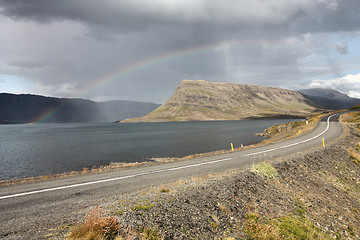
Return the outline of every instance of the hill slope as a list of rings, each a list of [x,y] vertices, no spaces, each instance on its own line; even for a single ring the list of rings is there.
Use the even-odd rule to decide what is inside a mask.
[[[306,89],[300,90],[298,91],[306,95],[312,100],[318,104],[326,108],[331,109],[338,110],[343,109],[347,109],[355,105],[360,103],[360,99],[350,97],[345,94],[339,92],[335,90],[330,89],[326,89],[317,88],[313,89]]]
[[[36,122],[40,121],[45,122],[56,122],[60,123],[71,122],[113,122],[120,119],[143,116],[160,106],[159,104],[137,102],[116,100],[117,101],[98,102],[82,99],[77,99],[57,98],[34,95],[23,94],[19,95],[3,93],[0,94],[0,123],[19,123]]]
[[[200,121],[223,120],[235,120],[249,118],[280,117],[303,117],[313,113],[318,110],[319,106],[303,95],[301,93],[284,89],[241,84],[207,82],[202,80],[183,80],[174,93],[165,104],[154,111],[143,117],[139,118],[125,120],[125,122],[150,122],[173,121]]]

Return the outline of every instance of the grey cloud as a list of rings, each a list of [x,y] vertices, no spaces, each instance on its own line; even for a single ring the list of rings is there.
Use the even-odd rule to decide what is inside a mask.
[[[79,0],[75,1],[69,0],[56,1],[38,0],[0,0],[1,13],[15,19],[25,19],[45,23],[68,20],[82,23],[90,30],[86,35],[101,41],[106,41],[116,43],[119,39],[132,33],[147,33],[156,31],[170,43],[176,41],[182,45],[201,45],[204,38],[209,43],[231,38],[267,38],[272,35],[277,37],[309,33],[359,29],[360,17],[357,13],[360,9],[356,0],[340,1],[289,0],[263,1],[243,0],[245,1],[230,0],[225,3],[221,0],[177,1],[166,1],[154,0],[150,1],[106,0],[102,1],[92,0]],[[183,35],[179,37],[178,33],[182,31]],[[177,47],[174,43],[172,47]]]
[[[0,3],[3,8],[2,14],[12,17],[29,19],[42,22],[68,19],[69,20],[78,21],[94,26],[98,25],[105,26],[115,32],[128,30],[142,31],[151,25],[174,23],[181,24],[196,24],[200,27],[202,24],[233,25],[244,27],[281,26],[289,25],[293,28],[305,31],[332,29],[343,28],[351,29],[358,28],[360,16],[356,13],[360,10],[357,0],[339,1],[289,0],[263,1],[248,0],[244,1],[230,0],[225,3],[219,0],[189,1],[162,1],[158,0],[148,1],[131,1],[123,0],[119,1],[109,0],[100,1],[94,0],[79,0],[75,1],[69,0],[56,1],[38,0],[1,0]]]
[[[17,60],[7,63],[8,65],[17,67],[29,69],[42,68],[47,66],[35,60],[29,60],[19,59],[21,60]]]
[[[297,30],[298,33],[313,32],[334,32],[341,31],[345,32],[347,31],[358,30],[360,25],[360,17],[358,13],[360,9],[359,1],[353,0],[349,0],[347,1],[327,1],[317,1],[320,3],[312,12],[292,23],[292,27]]]
[[[310,71],[301,67],[301,62],[308,57],[319,54],[326,48],[326,39],[317,40],[322,34],[360,30],[360,6],[357,0],[338,1],[334,0],[276,0],[272,1],[236,0],[203,0],[194,1],[172,0],[133,1],[127,0],[63,0],[59,1],[39,0],[0,0],[0,15],[7,17],[14,26],[8,30],[16,37],[12,42],[0,42],[1,59],[0,68],[5,65],[16,66],[21,69],[2,67],[10,74],[25,76],[44,88],[54,92],[52,86],[72,86],[66,94],[71,97],[71,89],[75,94],[83,91],[90,82],[94,82],[113,72],[144,62],[144,66],[128,74],[116,76],[108,83],[87,93],[89,98],[112,96],[116,98],[160,102],[165,100],[180,81],[185,78],[215,81],[227,81],[279,86],[289,82],[297,82],[304,78],[331,72],[329,68]],[[221,51],[209,49],[203,52],[195,50],[207,46],[211,46],[222,42],[239,42]],[[178,56],[166,58],[166,54],[179,52]],[[182,56],[181,52],[190,52],[193,48],[195,53]],[[338,51],[344,53],[346,49],[336,45]],[[159,62],[152,64],[147,64],[157,57]],[[341,75],[342,68],[338,68],[336,73]]]
[[[347,54],[349,53],[348,49],[347,44],[342,42],[337,42],[335,46],[338,53],[343,54]]]

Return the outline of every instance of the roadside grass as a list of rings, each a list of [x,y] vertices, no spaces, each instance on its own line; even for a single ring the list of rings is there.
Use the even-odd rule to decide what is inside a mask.
[[[171,190],[168,188],[161,187],[160,189],[159,187],[159,192],[162,193],[169,193]]]
[[[293,214],[276,218],[261,218],[258,213],[254,212],[248,213],[245,217],[246,219],[244,231],[247,237],[246,239],[267,240],[280,240],[284,239],[288,240],[307,239],[311,240],[314,239],[333,239],[329,235],[325,234],[322,230],[315,226],[313,222],[306,217],[306,210],[304,206],[299,201],[296,205],[296,209]]]
[[[145,228],[140,235],[140,239],[153,240],[162,240],[163,238],[161,232],[156,228],[153,229],[149,228]],[[132,239],[134,239],[133,237]]]
[[[113,216],[109,216],[104,213],[102,209],[97,206],[95,209],[90,210],[83,223],[79,225],[72,227],[70,232],[67,237],[67,239],[82,239],[86,240],[95,239],[114,239],[118,234],[118,230],[119,224],[117,219]]]
[[[332,239],[315,226],[311,221],[306,218],[304,219],[298,216],[293,215],[281,217],[276,219],[261,219],[257,213],[251,213],[246,216],[245,232],[247,236],[247,239],[268,240],[291,239],[295,240],[300,239]]]
[[[279,177],[278,176],[278,174],[276,170],[270,163],[263,162],[252,166],[251,171],[255,172],[257,174],[263,177],[266,177],[270,179]]]
[[[290,139],[309,132],[313,130],[317,125],[321,118],[327,114],[320,114],[318,115],[312,116],[307,118],[306,121],[301,121],[291,122],[283,124],[272,126],[267,129],[263,132],[269,138],[263,141],[262,143],[264,144],[268,144],[285,140],[286,139]]]
[[[360,130],[360,111],[356,111],[354,112],[350,112],[341,116],[340,119],[343,122],[345,122],[345,124],[348,124],[352,126],[358,130]]]
[[[354,111],[356,112],[352,112],[342,115],[341,117],[341,121],[350,126],[358,130],[360,130],[360,111]],[[357,142],[355,146],[350,147],[348,150],[348,155],[352,158],[354,163],[358,165],[360,165],[360,142]],[[360,109],[360,105],[358,105],[349,110],[358,110]]]
[[[134,239],[147,240],[161,240],[163,239],[161,231],[156,228],[149,228],[147,227],[138,231],[128,227],[124,227],[120,225],[116,217],[104,213],[102,209],[98,207],[91,209],[87,215],[82,223],[71,228],[69,233],[66,238],[69,240],[73,239],[90,240],[130,240]],[[143,210],[147,211],[154,206],[150,205],[148,206],[136,206],[132,209],[135,211]]]
[[[356,150],[351,148],[351,149],[348,150],[348,153],[351,158],[352,158],[354,163],[358,165],[360,165],[360,153],[358,149]]]
[[[149,210],[155,206],[154,204],[146,204],[144,205],[136,205],[131,207],[131,210],[136,211],[151,211]]]

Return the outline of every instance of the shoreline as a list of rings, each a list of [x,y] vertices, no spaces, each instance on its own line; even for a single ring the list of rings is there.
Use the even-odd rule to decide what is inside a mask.
[[[4,187],[17,184],[40,182],[70,177],[87,174],[92,174],[113,171],[117,171],[125,169],[147,166],[151,166],[153,165],[186,160],[211,156],[224,154],[232,152],[231,148],[227,149],[219,150],[190,155],[179,158],[172,157],[158,158],[150,158],[149,161],[131,163],[119,162],[112,162],[107,165],[94,167],[86,167],[79,171],[74,171],[57,174],[53,174],[31,177],[6,180],[0,180],[0,187]],[[234,152],[265,145],[296,137],[309,132],[316,126],[323,114],[316,116],[312,116],[307,119],[308,123],[307,125],[305,121],[297,122],[290,122],[272,126],[264,130],[261,134],[265,134],[270,131],[268,129],[277,129],[277,131],[281,130],[273,135],[255,144],[248,145],[241,147],[234,148]],[[292,123],[298,123],[294,128]],[[292,126],[282,128],[277,126],[288,126]],[[258,132],[253,134],[259,134]]]
[[[280,114],[270,114],[268,115],[257,115],[246,117],[235,119],[208,119],[210,120],[203,119],[195,120],[190,118],[188,119],[179,119],[175,120],[163,119],[159,119],[139,121],[139,119],[143,117],[136,118],[132,118],[115,121],[114,123],[150,123],[171,122],[207,122],[228,121],[232,121],[253,120],[262,120],[283,119],[305,119],[308,117],[313,117],[317,115],[312,115],[306,116],[302,115]],[[321,114],[325,113],[324,111],[317,112],[314,113],[316,114]]]

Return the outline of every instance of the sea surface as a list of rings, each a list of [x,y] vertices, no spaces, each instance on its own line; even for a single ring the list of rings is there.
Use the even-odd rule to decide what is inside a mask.
[[[193,154],[225,149],[230,149],[230,142],[236,146],[253,144],[264,139],[253,134],[261,132],[268,127],[277,124],[293,121],[288,119],[280,120],[252,120],[205,122],[181,122],[159,123],[100,123],[86,124],[82,123],[64,124],[36,124],[0,125],[0,180],[4,180],[75,171],[87,167],[106,165],[112,162],[142,162],[151,158],[174,157],[181,157]]]

